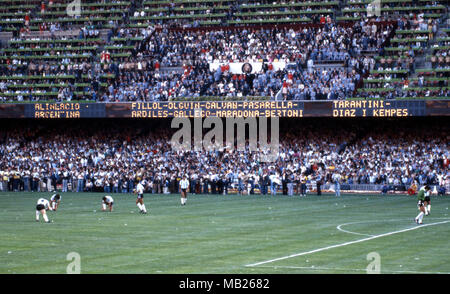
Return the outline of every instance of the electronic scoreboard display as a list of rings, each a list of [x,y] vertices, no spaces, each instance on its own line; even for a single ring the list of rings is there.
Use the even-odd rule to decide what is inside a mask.
[[[450,116],[450,100],[337,100],[335,101],[208,101],[190,102],[180,101],[158,102],[99,103],[37,103],[15,104],[0,104],[0,118],[34,118],[39,119],[92,118],[160,118],[183,117],[207,117],[211,116],[224,117],[293,117],[297,118],[306,117],[397,117],[420,116]]]

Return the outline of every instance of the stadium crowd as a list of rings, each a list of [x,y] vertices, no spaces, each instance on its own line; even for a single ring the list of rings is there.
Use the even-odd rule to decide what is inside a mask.
[[[1,74],[6,77],[2,80],[2,92],[9,95],[0,99],[14,101],[18,90],[16,85],[22,82],[17,76],[42,76],[38,79],[26,80],[28,89],[18,89],[26,101],[31,93],[36,91],[34,84],[54,84],[53,92],[67,88],[66,92],[75,92],[74,82],[87,82],[83,89],[85,99],[103,101],[153,101],[202,96],[258,96],[275,97],[279,92],[285,100],[304,99],[308,100],[323,99],[342,99],[352,96],[360,79],[374,67],[373,57],[359,58],[363,52],[379,50],[393,30],[393,25],[379,26],[362,21],[351,27],[340,26],[333,22],[326,23],[322,26],[307,26],[293,30],[284,28],[205,31],[178,31],[165,28],[157,30],[153,27],[141,29],[123,28],[111,30],[107,45],[113,44],[120,57],[106,50],[99,57],[95,56],[95,41],[88,41],[92,36],[82,30],[78,39],[80,45],[66,48],[55,48],[52,42],[26,48],[20,43],[13,48],[19,49],[20,56],[9,56],[1,60],[5,66],[0,66]],[[264,62],[262,69],[251,74],[231,72],[226,65],[234,62]],[[89,76],[85,79],[69,80],[70,84],[61,86],[61,79],[68,75]],[[104,82],[101,77],[105,75],[113,75],[114,79],[108,80],[108,87],[95,87],[93,81]],[[118,38],[143,38],[139,41],[116,44],[112,42]],[[274,68],[274,61],[292,65],[282,69]],[[74,95],[60,95],[58,100],[75,100]],[[339,67],[313,67],[318,64],[337,64]],[[211,63],[222,64],[215,71],[209,67]],[[58,57],[57,62],[44,59],[54,55]],[[27,48],[34,54],[39,53],[34,61]],[[162,71],[163,67],[170,69]],[[51,80],[45,78],[51,76]]]
[[[363,81],[368,78],[409,80],[421,74],[415,66],[422,66],[421,59],[425,57],[435,71],[448,80],[448,27],[441,27],[446,22],[448,6],[444,0],[392,1],[380,3],[381,13],[371,14],[372,3],[362,1],[248,1],[120,1],[83,1],[79,17],[67,16],[68,1],[52,1],[32,1],[27,5],[6,5],[2,10],[5,20],[0,23],[0,30],[12,31],[13,37],[4,49],[0,49],[0,72],[1,76],[0,101],[52,100],[57,101],[83,100],[100,101],[152,101],[217,96],[240,97],[252,96],[288,99],[344,99],[348,97],[378,98],[413,97],[448,97],[450,93],[447,85],[427,85],[402,89],[402,85],[381,85],[372,83],[367,88]],[[208,68],[211,63],[227,64],[231,62],[264,62],[267,66],[251,74],[225,72]],[[52,43],[29,44],[17,42],[50,38],[54,41],[74,34],[79,41],[71,46],[56,46]],[[270,68],[274,62],[287,62],[291,66],[284,71]],[[74,81],[66,76],[79,73],[87,77]],[[93,44],[88,39],[98,39],[101,43]],[[336,69],[322,66],[339,64]]]
[[[68,123],[41,123],[37,126],[31,122],[8,124],[0,131],[0,191],[52,191],[58,188],[64,192],[71,191],[77,192],[94,191],[110,193],[130,193],[139,181],[145,181],[148,193],[177,193],[179,180],[185,175],[190,179],[192,193],[228,193],[232,190],[241,193],[274,193],[281,190],[288,194],[298,193],[305,183],[310,189],[320,183],[324,185],[339,181],[342,185],[361,184],[386,184],[390,189],[405,191],[414,183],[435,185],[449,189],[449,156],[448,125],[435,121],[425,123],[405,121],[363,122],[339,122],[323,120],[320,125],[310,122],[291,124],[288,120],[280,124],[280,147],[276,161],[265,163],[260,160],[260,153],[248,150],[242,151],[218,149],[213,151],[193,151],[177,152],[172,149],[169,142],[175,129],[171,129],[166,121],[153,121],[147,124],[136,121],[95,122],[85,121],[75,126]]]
[[[299,29],[251,29],[220,31],[171,31],[164,29],[156,33],[149,34],[145,30],[145,39],[140,45],[136,57],[127,58],[128,70],[123,65],[111,66],[119,69],[114,72],[118,77],[101,99],[103,101],[166,100],[177,97],[222,96],[240,97],[245,96],[274,96],[280,92],[285,100],[343,99],[352,95],[361,76],[373,69],[374,59],[368,56],[363,59],[356,58],[364,51],[375,50],[381,46],[393,29],[390,25],[381,28],[364,22],[358,23],[352,27],[342,27],[330,22],[321,27],[306,27]],[[232,73],[226,65],[235,62],[264,62],[262,70],[252,74]],[[312,66],[323,62],[338,62],[343,66],[333,68],[316,68]],[[281,62],[294,65],[290,68],[278,69],[273,68],[273,62]],[[138,30],[126,29],[120,31],[120,35],[139,36]],[[160,67],[183,67],[184,72],[160,71]],[[222,64],[215,71],[210,68],[211,63]],[[132,91],[136,83],[138,90]]]

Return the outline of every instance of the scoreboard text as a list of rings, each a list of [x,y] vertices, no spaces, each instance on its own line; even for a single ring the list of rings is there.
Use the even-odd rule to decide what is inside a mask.
[[[276,117],[303,117],[303,107],[299,105],[299,102],[281,102],[275,101],[253,102],[242,101],[224,102],[207,101],[203,102],[171,102],[163,103],[153,102],[154,103],[141,102],[131,103],[131,117],[139,118],[152,117],[208,117],[212,116],[221,117]]]
[[[391,102],[382,100],[346,100],[342,101],[333,101],[333,117],[401,117],[409,115],[408,108],[402,107],[393,106]]]
[[[353,117],[397,117],[420,116],[450,116],[450,100],[343,100],[341,101],[199,101],[193,102],[185,101],[107,103],[50,103],[0,104],[0,118],[21,118],[54,119],[103,118],[161,118],[184,117],[282,117],[291,118],[314,117],[334,117],[338,118]]]
[[[81,106],[80,103],[59,103],[55,104],[51,103],[44,103],[40,104],[34,104],[34,117],[37,118],[80,118],[81,116],[80,110]]]

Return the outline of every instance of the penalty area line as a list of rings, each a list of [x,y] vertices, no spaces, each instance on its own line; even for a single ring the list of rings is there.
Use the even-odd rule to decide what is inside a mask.
[[[261,265],[291,258],[310,254],[327,250],[341,247],[354,244],[363,242],[379,238],[396,234],[414,230],[425,227],[442,224],[450,222],[450,220],[439,222],[434,223],[418,225],[417,226],[405,229],[372,236],[365,238],[347,242],[333,245],[312,250],[304,252],[289,255],[277,258],[264,261],[246,265],[244,266],[248,267],[253,267]]]

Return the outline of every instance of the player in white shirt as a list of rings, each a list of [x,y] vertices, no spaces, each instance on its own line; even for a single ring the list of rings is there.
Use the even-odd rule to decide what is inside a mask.
[[[334,181],[335,187],[335,195],[336,197],[340,197],[341,196],[340,192],[340,188],[341,176],[337,171],[336,173],[332,175],[332,180]]]
[[[59,196],[61,195],[56,193],[52,195],[50,199],[50,204],[53,210],[56,211],[59,206],[60,202],[62,198],[63,197]]]
[[[429,215],[431,210],[431,197],[430,199],[431,189],[428,185],[427,185],[423,187],[419,190],[425,190],[425,192],[424,197],[425,195],[424,205],[425,215]],[[425,187],[428,187],[428,190],[425,189]]]
[[[36,221],[39,222],[40,218],[40,214],[42,214],[43,218],[47,224],[51,222],[48,218],[47,214],[46,213],[47,210],[53,210],[48,200],[43,198],[39,198],[41,199],[38,199],[36,209]]]
[[[186,176],[185,174],[180,182],[181,194],[181,205],[186,205],[187,199],[187,190],[189,187],[189,181]]]
[[[107,195],[102,198],[102,211],[106,211],[107,207],[109,207],[109,211],[112,212],[112,208],[113,208],[114,201],[112,197],[108,195]]]
[[[144,186],[145,182],[143,181],[142,181],[138,183],[135,190],[134,189],[134,194],[137,194],[136,204],[140,210],[140,213],[146,214],[147,212],[145,205],[143,201],[145,188]]]

